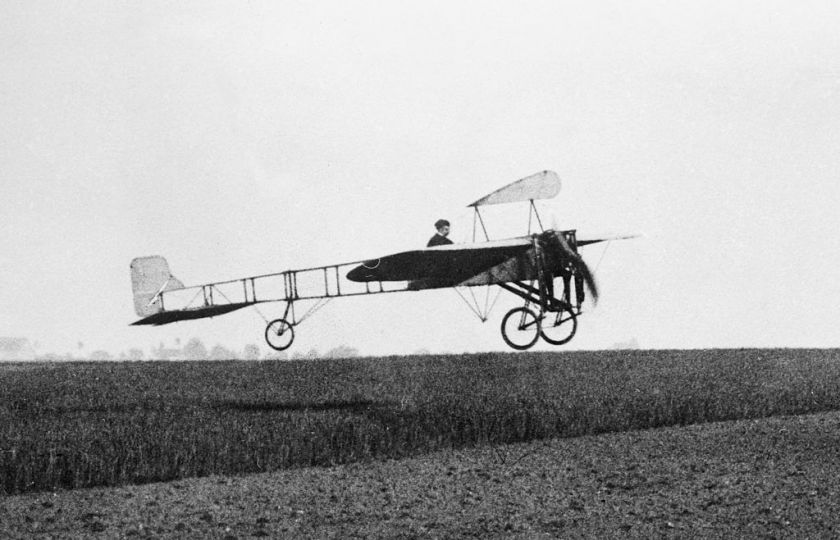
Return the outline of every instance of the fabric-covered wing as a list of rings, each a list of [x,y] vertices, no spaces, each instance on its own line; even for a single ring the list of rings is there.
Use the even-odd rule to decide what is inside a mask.
[[[467,207],[475,207],[484,205],[499,204],[553,198],[559,193],[561,186],[561,180],[555,172],[546,170],[511,183],[472,203]]]
[[[347,277],[350,281],[363,282],[388,281],[432,281],[441,286],[455,285],[508,260],[524,253],[532,246],[528,239],[518,239],[513,241],[476,244],[457,244],[399,253],[367,261],[348,272]]]
[[[578,247],[582,247],[588,245],[608,241],[638,238],[639,235],[635,234],[630,235],[622,235],[606,236],[601,238],[587,239],[579,239],[575,242]]]

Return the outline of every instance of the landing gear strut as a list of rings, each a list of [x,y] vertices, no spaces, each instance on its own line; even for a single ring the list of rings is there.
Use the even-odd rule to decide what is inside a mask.
[[[573,310],[565,303],[558,311],[545,313],[541,321],[540,336],[547,342],[553,345],[562,345],[568,342],[574,337],[577,327],[577,318]]]

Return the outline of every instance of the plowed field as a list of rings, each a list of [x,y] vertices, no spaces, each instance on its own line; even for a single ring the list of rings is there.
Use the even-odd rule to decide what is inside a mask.
[[[831,538],[840,536],[840,413],[821,414],[714,423],[433,453],[415,458],[234,477],[212,477],[116,488],[101,488],[6,497],[0,506],[0,536],[16,538],[212,537],[217,538],[286,537],[315,538],[422,538],[693,537]]]
[[[840,350],[742,350],[608,351],[403,357],[291,362],[153,362],[2,365],[0,373],[0,537],[354,537],[688,537],[776,536],[837,537],[840,469]]]

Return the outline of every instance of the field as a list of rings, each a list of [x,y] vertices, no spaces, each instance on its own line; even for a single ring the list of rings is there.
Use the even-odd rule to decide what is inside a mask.
[[[121,487],[33,493],[2,498],[0,506],[0,537],[12,539],[211,538],[230,540],[249,538],[539,538],[838,538],[840,527],[840,412],[721,422],[433,452],[412,458],[294,469],[252,475],[208,477]]]
[[[840,409],[840,350],[710,350],[706,351],[624,351],[371,358],[324,361],[268,362],[8,364],[0,367],[0,490],[6,494],[154,482],[211,475],[229,475],[417,456],[433,451],[725,420],[806,413]]]

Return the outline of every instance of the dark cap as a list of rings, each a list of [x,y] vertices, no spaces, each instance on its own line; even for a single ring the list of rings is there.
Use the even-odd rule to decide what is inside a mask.
[[[450,222],[444,219],[439,219],[434,224],[436,229],[439,229],[445,226],[450,226]]]

